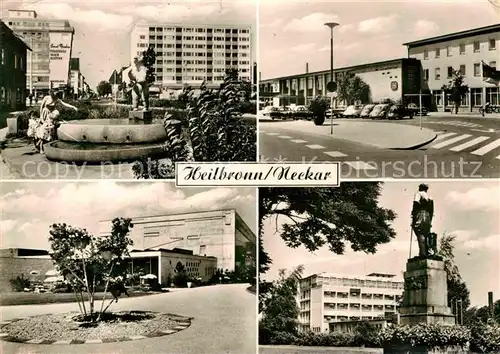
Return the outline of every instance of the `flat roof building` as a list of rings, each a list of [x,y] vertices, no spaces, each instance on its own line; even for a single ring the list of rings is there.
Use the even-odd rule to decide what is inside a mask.
[[[219,87],[223,81],[225,73],[228,69],[237,69],[240,79],[252,82],[252,41],[251,26],[187,24],[159,23],[136,23],[133,28],[130,37],[131,51],[130,62],[151,46],[156,50],[156,62],[154,67],[156,80],[154,86],[166,89],[182,89],[186,84],[195,88],[200,86],[205,80],[208,87]]]
[[[217,268],[225,270],[234,271],[237,267],[251,264],[255,266],[255,255],[256,239],[255,235],[235,210],[212,211],[139,217],[131,218],[134,226],[131,230],[130,236],[134,243],[133,249],[144,251],[153,251],[161,249],[171,249],[178,248],[192,251],[194,255],[213,257],[217,258]],[[99,226],[99,235],[105,237],[111,233],[111,221],[100,221]],[[253,256],[247,253],[253,251]]]
[[[389,274],[379,274],[373,273],[366,276],[361,276],[321,273],[311,275],[300,280],[298,290],[298,301],[300,310],[299,319],[299,329],[303,331],[326,332],[335,327],[330,324],[338,322],[382,319],[396,313],[398,302],[402,297],[404,285],[403,280]]]
[[[74,29],[68,20],[60,19],[55,19],[39,18],[36,12],[31,10],[9,10],[7,22],[8,26],[34,50],[28,55],[27,62],[27,69],[26,86],[31,92],[39,95],[43,95],[51,88],[68,85],[70,80],[70,61],[73,43]]]
[[[419,60],[421,64],[422,91],[432,96],[432,104],[440,111],[451,109],[452,103],[442,87],[449,82],[452,77],[453,70],[458,70],[465,77],[465,81],[470,89],[468,94],[462,100],[462,109],[469,111],[477,110],[487,102],[496,105],[500,105],[500,90],[498,85],[484,82],[482,72],[482,62],[494,68],[498,68],[500,63],[500,23],[482,27],[404,43],[408,50],[408,57]]]

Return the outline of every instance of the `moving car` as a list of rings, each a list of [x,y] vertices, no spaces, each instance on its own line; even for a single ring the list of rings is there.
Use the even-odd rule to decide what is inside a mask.
[[[360,117],[363,118],[368,118],[373,109],[376,105],[374,104],[368,104],[364,106],[360,113]]]
[[[390,106],[389,104],[377,104],[373,109],[370,114],[370,118],[375,119],[385,119]]]
[[[348,106],[342,114],[343,117],[359,117],[360,114],[362,110],[362,106],[361,106],[352,105]]]
[[[417,104],[413,103],[409,103],[411,104],[408,104],[408,110],[412,111],[413,113],[413,115],[420,115],[420,108]],[[426,107],[422,107],[422,115],[425,116],[428,114],[428,110]]]
[[[387,113],[387,118],[390,119],[403,119],[404,117],[408,117],[412,119],[414,114],[412,110],[409,109],[405,106],[401,104],[394,104],[396,105],[391,105]]]

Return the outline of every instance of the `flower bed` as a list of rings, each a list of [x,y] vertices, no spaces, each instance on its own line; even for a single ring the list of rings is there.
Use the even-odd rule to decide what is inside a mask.
[[[50,344],[47,342],[63,341],[76,344],[86,342],[90,340],[117,341],[140,337],[144,338],[170,334],[189,327],[192,319],[176,315],[141,311],[108,313],[103,316],[103,320],[96,325],[82,322],[81,315],[74,313],[44,315],[20,319],[7,324],[2,327],[3,339],[8,341],[21,342],[29,341]]]

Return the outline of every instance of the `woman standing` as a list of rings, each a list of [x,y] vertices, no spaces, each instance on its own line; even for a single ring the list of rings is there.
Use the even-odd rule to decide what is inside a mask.
[[[69,108],[77,111],[78,109],[74,106],[64,102],[57,95],[57,91],[51,90],[48,95],[43,98],[40,108],[40,123],[37,128],[35,133],[35,137],[38,141],[38,146],[41,154],[45,153],[43,148],[46,143],[54,139],[56,134],[56,126],[58,117],[59,117],[61,108]]]

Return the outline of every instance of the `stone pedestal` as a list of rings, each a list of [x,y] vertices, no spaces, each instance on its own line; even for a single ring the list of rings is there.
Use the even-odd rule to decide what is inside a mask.
[[[16,135],[20,129],[19,130],[18,123],[18,117],[14,117],[16,118],[8,118],[6,119],[8,130],[8,135]]]
[[[140,110],[136,111],[131,110],[130,112],[129,110],[129,118],[132,119],[139,119],[145,121],[151,121],[152,119],[152,112],[148,110],[149,111],[144,111]]]
[[[417,257],[412,259],[408,260],[406,270],[404,274],[405,285],[403,305],[400,309],[400,320],[402,325],[414,325],[420,323],[451,325],[455,325],[455,318],[447,304],[447,279],[443,261],[436,257],[432,259],[428,258],[424,259]]]

